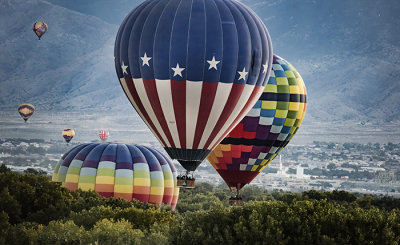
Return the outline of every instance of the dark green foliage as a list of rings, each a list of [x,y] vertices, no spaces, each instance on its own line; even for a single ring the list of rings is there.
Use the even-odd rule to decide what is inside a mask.
[[[0,173],[0,192],[2,196],[0,203],[1,210],[6,211],[9,215],[9,223],[14,224],[24,221],[32,221],[45,224],[52,220],[68,215],[70,206],[72,199],[72,195],[68,190],[61,188],[58,184],[50,182],[49,178],[42,176],[38,176],[31,174],[22,175],[11,172],[6,172],[4,173]]]
[[[74,223],[87,229],[92,228],[99,220],[106,219],[111,219],[120,220],[124,219],[130,222],[133,228],[146,229],[150,227],[155,223],[162,223],[173,224],[174,218],[171,211],[165,211],[158,209],[154,207],[146,209],[137,208],[135,207],[123,208],[117,207],[113,208],[110,206],[95,206],[88,210],[83,210],[79,212],[71,212],[69,217],[65,220],[72,220]]]
[[[345,191],[341,191],[335,190],[331,192],[320,192],[313,190],[303,193],[304,198],[305,197],[311,199],[319,200],[326,199],[329,201],[342,202],[353,202],[357,200],[357,198],[355,195]]]
[[[4,173],[12,171],[10,169],[5,166],[7,165],[2,164],[0,167],[0,173]]]
[[[8,215],[5,211],[1,211],[0,214],[0,244],[5,244],[6,240],[7,232],[10,228],[11,225],[9,224],[8,219],[9,221],[9,217]]]
[[[42,170],[37,170],[33,168],[26,168],[28,169],[24,170],[24,173],[29,174],[39,175],[43,175],[46,176],[47,174],[47,172]]]
[[[228,243],[251,244],[261,244],[267,241],[271,244],[361,244],[372,242],[379,244],[397,244],[400,238],[399,227],[399,211],[385,212],[377,208],[363,209],[355,205],[348,205],[344,206],[326,201],[309,201],[297,201],[290,204],[279,202],[250,202],[241,207],[224,207],[220,206],[214,207],[208,211],[196,211],[185,216],[181,223],[176,226],[171,240],[173,244],[217,244]]]
[[[353,194],[343,191],[319,192],[314,190],[301,193],[288,193],[280,191],[269,192],[258,187],[244,187],[240,193],[246,202],[242,207],[230,207],[227,202],[232,195],[225,185],[217,186],[200,182],[195,189],[181,189],[176,212],[165,206],[158,207],[138,202],[127,202],[121,199],[103,198],[93,191],[82,191],[70,192],[56,183],[51,182],[49,178],[32,174],[18,174],[11,172],[6,168],[0,166],[0,244],[186,244],[354,244],[400,244],[400,199],[391,197],[378,197],[370,195]]]

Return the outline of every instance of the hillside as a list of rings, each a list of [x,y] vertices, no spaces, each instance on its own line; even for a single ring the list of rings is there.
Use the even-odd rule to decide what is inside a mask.
[[[0,51],[1,55],[0,62],[0,109],[15,109],[20,102],[29,102],[47,110],[76,110],[97,108],[108,109],[115,103],[130,105],[122,96],[122,92],[117,81],[113,65],[113,42],[117,27],[92,16],[86,15],[40,0],[19,0],[7,1],[3,0],[0,4]],[[49,27],[48,31],[39,42],[32,30],[32,24],[36,21],[45,21]]]
[[[339,121],[377,123],[400,121],[400,82],[400,32],[398,28],[400,21],[397,14],[400,10],[400,2],[393,0],[366,0],[361,2],[356,0],[345,1],[281,0],[264,1],[258,0],[243,0],[245,4],[254,9],[267,26],[272,38],[275,53],[288,60],[298,69],[307,85],[309,103],[305,123]],[[0,53],[5,54],[0,59],[0,87],[0,108],[10,110],[23,101],[28,101],[53,110],[73,110],[78,111],[83,109],[122,110],[130,107],[116,79],[113,63],[113,43],[119,24],[125,15],[140,2],[136,0],[96,1],[76,1],[51,0],[47,2],[40,0],[1,0],[0,5]],[[41,41],[36,41],[30,25],[37,20],[45,20],[49,25],[49,30]]]
[[[248,5],[258,13],[264,21],[268,28],[273,42],[275,53],[285,58],[295,66],[302,76],[306,84],[308,92],[308,119],[315,119],[320,122],[341,121],[359,121],[380,123],[399,120],[400,94],[400,36],[398,12],[400,11],[400,2],[396,1],[371,0],[359,1],[355,0],[345,1],[337,0],[327,1],[299,0],[293,1],[287,0],[271,1],[243,0]]]

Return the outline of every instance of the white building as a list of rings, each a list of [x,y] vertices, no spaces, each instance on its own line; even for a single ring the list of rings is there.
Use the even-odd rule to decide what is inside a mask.
[[[304,173],[304,169],[305,168],[301,167],[301,165],[297,165],[296,170],[296,178],[299,179],[310,179],[310,176],[309,175],[305,175]]]

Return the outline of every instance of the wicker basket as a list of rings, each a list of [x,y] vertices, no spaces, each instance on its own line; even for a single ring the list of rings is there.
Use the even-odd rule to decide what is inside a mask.
[[[183,185],[185,181],[186,180],[181,179],[178,179],[177,182],[177,186],[179,187],[183,187]]]
[[[187,188],[195,188],[195,180],[188,180],[178,179],[177,181],[177,185],[178,187]]]
[[[195,180],[187,180],[186,183],[186,185],[187,183],[186,188],[194,188],[195,186]]]

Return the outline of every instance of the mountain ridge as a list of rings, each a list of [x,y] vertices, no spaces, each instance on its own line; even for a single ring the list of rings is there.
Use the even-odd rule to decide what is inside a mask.
[[[367,0],[362,3],[352,0],[345,2],[339,0],[325,1],[301,0],[293,1],[282,0],[270,1],[246,0],[241,1],[254,10],[266,24],[271,36],[275,53],[292,63],[302,76],[306,84],[308,93],[308,104],[305,122],[339,122],[343,121],[362,122],[400,122],[400,84],[397,82],[400,76],[400,34],[395,27],[400,25],[400,20],[396,14],[400,9],[400,3],[394,0],[386,1],[381,0],[377,1]],[[0,6],[7,6],[14,11],[0,10],[0,29],[6,30],[0,34],[0,53],[5,54],[4,58],[0,58],[0,76],[4,78],[0,82],[0,109],[5,110],[15,109],[20,102],[29,102],[45,107],[49,110],[103,110],[124,111],[131,107],[122,90],[115,75],[113,57],[113,47],[118,25],[124,17],[139,1],[115,0],[112,9],[105,0],[97,2],[83,2],[80,6],[73,1],[51,0],[46,1],[40,0],[1,0]],[[41,41],[36,41],[30,25],[40,16],[48,22],[50,28]]]
[[[0,52],[5,53],[7,57],[0,60],[0,76],[8,79],[0,81],[0,86],[7,89],[0,91],[1,109],[15,108],[21,101],[29,101],[34,104],[46,106],[48,110],[81,109],[104,106],[103,101],[116,99],[120,103],[125,103],[124,99],[119,99],[122,91],[116,78],[113,63],[113,44],[117,26],[107,23],[96,17],[87,15],[58,6],[45,1],[35,0],[26,2],[14,1],[6,7],[15,9],[16,15],[4,8],[0,11],[3,25],[8,35],[0,35]],[[45,21],[50,28],[39,42],[31,29],[32,24],[38,20]],[[22,19],[15,23],[14,18]],[[102,96],[103,100],[95,99]],[[34,19],[34,15],[41,16]],[[81,97],[86,97],[85,101]]]

